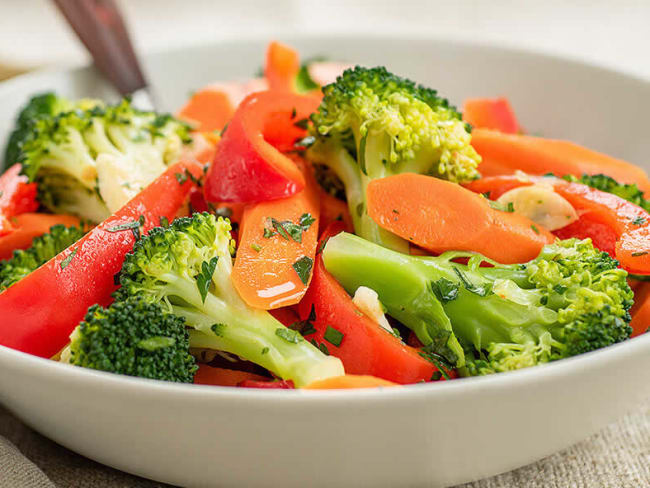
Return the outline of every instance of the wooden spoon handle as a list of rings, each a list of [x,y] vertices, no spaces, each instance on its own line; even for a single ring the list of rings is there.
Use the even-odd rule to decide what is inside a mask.
[[[97,67],[112,83],[123,96],[148,87],[134,51],[122,17],[114,0],[53,0],[78,36],[91,54]]]

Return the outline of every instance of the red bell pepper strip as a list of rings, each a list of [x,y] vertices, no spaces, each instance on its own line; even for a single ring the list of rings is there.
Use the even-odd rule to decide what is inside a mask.
[[[401,384],[415,383],[421,381],[429,381],[437,370],[435,366],[420,356],[417,350],[404,344],[378,324],[360,312],[353,303],[350,297],[331,274],[327,272],[319,253],[316,259],[312,281],[306,294],[298,306],[299,317],[305,322],[305,328],[313,327],[314,333],[305,333],[306,339],[315,341],[319,344],[324,344],[330,354],[339,358],[343,363],[347,374],[371,375]],[[324,232],[319,249],[329,237],[337,234],[343,230],[343,223],[335,222]],[[332,339],[329,334],[340,338],[340,342]],[[329,342],[325,337],[331,338]]]
[[[249,388],[274,389],[296,389],[292,380],[271,380],[265,381],[247,380],[243,380],[237,384],[238,387]]]
[[[25,249],[30,247],[34,238],[49,232],[51,227],[57,224],[61,224],[68,227],[73,226],[78,226],[80,222],[78,218],[70,215],[56,214],[32,213],[23,213],[10,219],[13,227],[12,232],[0,238],[0,260],[9,259],[12,255],[14,250]]]
[[[293,161],[281,152],[294,148],[295,142],[306,135],[305,125],[308,117],[317,109],[319,103],[317,99],[293,94],[268,91],[252,94],[242,102],[225,131],[218,145],[215,160],[208,172],[204,188],[207,202],[256,202],[288,197],[300,192],[306,186],[304,177]]]
[[[601,191],[579,183],[575,183],[556,178],[544,178],[546,182],[552,184],[554,191],[567,200],[581,216],[577,222],[554,232],[561,238],[575,237],[580,238],[590,237],[596,247],[613,255],[627,271],[637,274],[650,274],[650,213],[638,206],[613,194]],[[541,180],[532,176],[529,182],[518,176],[507,176],[487,177],[468,184],[467,188],[481,193],[490,192],[490,198],[498,198],[505,190],[532,183]],[[612,248],[612,239],[616,240]]]
[[[215,386],[228,386],[235,387],[240,383],[247,380],[251,381],[264,381],[268,378],[249,372],[229,369],[210,366],[206,364],[200,364],[194,378],[194,384],[199,384]]]
[[[504,133],[515,134],[523,132],[517,120],[513,110],[509,102],[506,98],[479,98],[475,99],[469,99],[465,101],[463,109],[463,120],[469,123],[475,128],[479,128],[496,130]]]
[[[20,174],[21,168],[21,164],[13,164],[4,174],[0,175],[0,237],[9,234],[14,228],[11,223],[11,218],[22,213],[31,212],[35,212],[38,208],[38,202],[36,201],[37,187],[36,183],[28,183],[28,177]]]
[[[543,175],[550,172],[558,176],[573,175],[580,178],[583,174],[605,174],[623,183],[635,183],[645,191],[649,185],[647,175],[641,168],[625,161],[614,158],[567,141],[550,139],[518,134],[505,134],[498,131],[477,128],[472,131],[472,145],[483,159],[477,170],[484,176],[493,176],[513,174],[518,170],[534,175]]]
[[[162,216],[172,221],[194,183],[187,176],[182,184],[177,175],[186,175],[185,171],[190,171],[195,178],[201,177],[202,169],[198,164],[181,162],[172,166],[122,208],[91,231],[82,239],[0,294],[0,309],[2,313],[0,324],[0,344],[25,352],[47,358],[52,357],[67,344],[69,335],[85,314],[88,307],[96,303],[107,305],[111,299],[111,294],[116,288],[113,277],[121,268],[125,254],[132,249],[139,222],[144,221],[140,231],[145,232],[159,224]]]
[[[639,274],[650,274],[650,213],[638,206],[618,196],[591,188],[585,185],[558,180],[554,187],[555,191],[572,204],[576,210],[582,213],[590,212],[594,219],[610,227],[616,234],[615,256],[623,268],[632,273]]]

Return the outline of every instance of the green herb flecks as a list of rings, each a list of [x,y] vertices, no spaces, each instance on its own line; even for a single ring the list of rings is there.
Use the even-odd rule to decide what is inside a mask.
[[[209,262],[203,262],[201,271],[195,277],[197,285],[203,302],[205,302],[212,278],[218,262],[218,257],[214,256]]]
[[[306,285],[308,284],[311,272],[313,265],[313,261],[309,256],[304,256],[297,260],[292,266],[295,271],[303,284]]]
[[[70,253],[65,259],[61,261],[60,266],[63,271],[70,263],[76,254],[77,252],[77,247],[70,252]]]
[[[327,328],[323,336],[324,340],[328,341],[332,345],[339,347],[344,337],[344,334],[331,326],[327,326]]]

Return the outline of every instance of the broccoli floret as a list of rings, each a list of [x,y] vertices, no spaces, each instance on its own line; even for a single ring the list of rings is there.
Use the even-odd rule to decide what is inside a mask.
[[[50,92],[34,95],[21,110],[16,120],[14,129],[10,135],[5,149],[4,162],[4,167],[8,167],[20,160],[21,152],[21,147],[31,129],[30,128],[34,120],[41,117],[53,116],[63,111],[72,109],[72,104],[67,100]]]
[[[106,308],[96,305],[90,307],[84,319],[72,333],[70,345],[62,352],[61,360],[77,366],[115,373],[145,378],[188,383],[192,382],[197,368],[194,357],[189,353],[189,335],[183,319],[172,314],[166,313],[160,305],[138,298],[129,298],[123,301],[118,301]]]
[[[2,291],[20,280],[57,255],[75,242],[82,238],[85,233],[82,227],[66,227],[63,225],[59,224],[51,227],[49,232],[33,239],[31,247],[25,250],[14,250],[12,258],[5,261],[0,261],[0,291]]]
[[[138,296],[164,304],[165,309],[183,318],[190,327],[190,343],[192,347],[213,349],[235,354],[267,369],[283,379],[292,379],[297,387],[315,380],[343,374],[342,363],[336,358],[327,356],[307,341],[296,331],[286,328],[266,311],[251,308],[240,298],[231,281],[233,242],[230,235],[231,226],[229,221],[207,213],[196,213],[190,218],[178,218],[168,227],[154,228],[136,243],[132,252],[126,256],[120,275],[121,286],[117,297]]]
[[[620,183],[609,176],[602,174],[589,175],[585,174],[580,178],[571,175],[567,175],[562,178],[568,181],[581,183],[604,192],[611,193],[632,203],[650,212],[650,201],[646,200],[643,193],[636,184],[626,184]]]
[[[481,158],[472,147],[469,128],[461,119],[461,115],[445,99],[438,96],[436,91],[391,74],[383,67],[371,68],[356,67],[347,70],[332,84],[323,87],[323,100],[317,112],[312,115],[310,133],[314,140],[306,155],[312,162],[329,166],[343,182],[356,234],[390,248],[405,251],[408,244],[396,236],[378,227],[367,214],[365,191],[370,180],[399,173],[410,172],[432,175],[454,182],[465,182],[478,177],[477,167]]]
[[[20,152],[16,160],[23,164],[23,173],[38,184],[40,202],[50,210],[60,213],[73,213],[93,222],[99,222],[118,209],[178,158],[184,144],[190,142],[188,127],[170,116],[138,110],[126,99],[115,105],[107,105],[97,101],[81,101],[73,103],[49,94],[48,99],[53,108],[30,118],[30,112],[21,114],[20,119],[24,119],[17,146]]]
[[[353,235],[342,233],[330,239],[323,252],[324,265],[350,293],[360,286],[366,286],[376,291],[389,314],[413,330],[425,346],[425,351],[463,369],[464,374],[474,375],[513,370],[580,354],[626,340],[631,334],[629,310],[634,296],[627,282],[627,275],[609,255],[594,248],[590,240],[569,239],[545,246],[537,258],[525,264],[502,265],[475,253],[449,252],[436,257],[407,256],[381,247]],[[459,258],[469,258],[467,266],[453,261]],[[459,341],[465,351],[459,353],[455,340]],[[479,266],[487,262],[493,267]]]

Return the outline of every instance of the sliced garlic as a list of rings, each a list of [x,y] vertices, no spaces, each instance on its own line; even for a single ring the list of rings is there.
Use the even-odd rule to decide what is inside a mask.
[[[528,218],[538,224],[551,231],[564,227],[576,221],[578,218],[577,212],[569,202],[554,191],[552,186],[543,183],[516,188],[509,191],[500,196],[497,200],[498,203],[505,205],[512,203],[515,212]]]
[[[383,328],[392,333],[393,333],[393,330],[386,318],[384,312],[383,307],[376,292],[370,288],[361,285],[356,291],[353,298],[353,302],[360,311]]]

